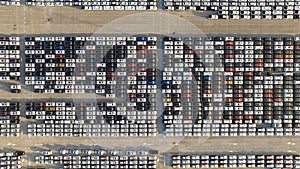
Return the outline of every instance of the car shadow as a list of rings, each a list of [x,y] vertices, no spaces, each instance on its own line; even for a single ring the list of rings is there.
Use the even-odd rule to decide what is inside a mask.
[[[210,15],[215,15],[219,12],[215,11],[209,11],[197,12],[195,11],[191,13],[195,14],[193,15],[196,16],[204,18],[207,18],[208,20],[209,16]]]

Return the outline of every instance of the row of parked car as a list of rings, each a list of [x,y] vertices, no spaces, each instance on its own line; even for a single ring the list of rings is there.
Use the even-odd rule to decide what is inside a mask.
[[[164,104],[165,108],[163,114],[164,123],[166,127],[166,135],[193,135],[193,124],[202,119],[206,119],[209,114],[202,114],[203,110],[206,110],[206,104],[203,104],[203,101],[212,98],[211,94],[206,92],[211,90],[212,86],[211,80],[212,78],[212,72],[209,71],[215,67],[204,66],[204,60],[207,59],[207,62],[214,59],[213,57],[202,57],[195,55],[194,44],[193,38],[185,37],[187,38],[178,38],[174,39],[169,37],[164,37],[164,68],[162,86],[164,97]],[[219,69],[215,73],[217,83],[213,86],[216,91],[223,85],[224,81],[223,82],[220,75],[223,70]],[[215,59],[216,69],[224,67],[220,60]],[[222,100],[217,100],[216,98],[215,103],[222,103]],[[201,37],[197,38],[197,42],[203,41]],[[176,125],[181,123],[181,127]],[[213,48],[213,43],[211,47]],[[199,132],[195,132],[195,134]]]
[[[269,153],[265,152],[257,153],[250,152],[246,154],[242,153],[230,153],[226,154],[222,152],[222,153],[207,154],[179,155],[174,155],[170,158],[172,158],[172,167],[175,168],[299,168],[300,162],[299,163],[300,156],[295,154],[277,153]]]
[[[158,158],[157,154],[150,154],[150,152],[146,150],[140,151],[127,151],[126,154],[119,154],[123,152],[116,150],[109,150],[109,151],[101,149],[60,149],[56,155],[53,155],[48,153],[44,155],[35,156],[35,162],[38,164],[43,165],[47,164],[48,165],[54,164],[60,168],[109,168],[157,168]]]
[[[171,126],[166,129],[166,135],[169,136],[295,136],[300,135],[300,131],[299,128],[286,128],[282,127],[281,121],[279,119],[278,123],[272,124],[268,123],[264,124],[265,123],[259,124],[213,124],[209,123],[189,125],[185,124],[178,123]],[[191,128],[191,130],[187,130],[187,128]],[[175,130],[176,132],[173,131]]]
[[[0,136],[19,136],[20,130],[21,129],[20,122],[21,111],[20,110],[20,104],[17,102],[0,102]]]
[[[26,119],[35,119],[34,123],[29,123],[27,131],[29,135],[34,136],[112,136],[152,136],[156,135],[156,121],[157,115],[156,111],[137,111],[126,109],[129,108],[133,108],[124,104],[118,104],[111,102],[100,102],[96,103],[90,102],[28,102],[26,105]]]
[[[17,80],[17,82],[20,78],[20,59],[21,61],[20,52],[20,38],[15,36],[7,37],[1,36],[0,39],[0,80]]]
[[[0,3],[0,5],[9,5],[16,6],[20,6],[21,3],[20,0],[1,0]]]
[[[240,1],[230,1],[226,0],[222,1],[200,0],[186,0],[182,1],[174,0],[164,0],[163,5],[165,10],[209,10],[218,11],[218,14],[210,15],[209,18],[212,19],[295,19],[299,18],[299,1],[281,0],[262,0],[250,1],[246,0]],[[156,0],[123,1],[99,0],[88,1],[86,0],[64,0],[66,1],[61,0],[57,1],[51,0],[42,1],[36,0],[26,0],[25,4],[29,6],[76,6],[86,10],[157,10],[158,5]],[[20,5],[20,0],[1,0],[0,4],[5,5]],[[277,10],[277,8],[281,8],[283,10]],[[225,10],[223,9],[228,8]]]
[[[22,166],[23,155],[25,155],[25,153],[24,151],[20,151],[16,150],[17,151],[1,151],[0,154],[0,168],[10,169],[14,169],[21,168]]]
[[[103,94],[109,97],[115,97],[113,90],[121,91],[127,90],[120,87],[131,85],[136,88],[132,90],[140,89],[144,91],[150,87],[155,88],[155,69],[153,69],[156,65],[156,37],[106,37],[33,37],[31,38],[26,38],[26,72],[25,83],[34,86],[35,92],[56,93],[84,93],[82,92]],[[137,84],[136,77],[139,75],[144,77],[139,77],[144,80]],[[148,51],[152,58],[147,58],[146,55]],[[151,60],[151,65],[146,62]],[[146,81],[149,76],[149,83]],[[129,76],[126,80],[126,75]],[[153,68],[148,70],[146,68]]]
[[[164,115],[164,123],[176,133],[174,130],[178,130],[178,134],[191,132],[191,124],[213,120],[214,123],[269,123],[273,124],[275,120],[282,120],[282,128],[296,128],[298,121],[298,112],[293,110],[298,101],[297,88],[297,74],[293,72],[298,70],[299,37],[222,37],[206,37],[164,38],[164,56],[163,60],[165,68],[163,73],[162,88],[165,96],[163,99],[165,108]],[[156,37],[130,37],[126,38],[100,37],[36,37],[34,38],[26,38],[26,55],[28,76],[34,76],[39,86],[43,86],[44,73],[36,69],[43,70],[46,61],[58,66],[54,76],[63,77],[64,65],[69,63],[79,67],[79,77],[89,77],[82,74],[88,71],[97,71],[97,88],[109,97],[129,97],[130,103],[123,110],[127,112],[137,110],[146,113],[152,112],[151,121],[155,114],[156,62]],[[110,115],[104,118],[111,123],[125,123],[125,116]],[[101,56],[105,55],[105,59],[99,60],[91,58],[91,65],[80,64],[97,54]],[[140,115],[133,114],[137,118],[146,119],[145,113]],[[219,76],[211,72],[224,72],[225,77]],[[183,122],[185,130],[174,126]],[[74,61],[66,60],[71,57],[78,59]],[[77,79],[76,82],[86,82],[82,79]],[[75,47],[77,54],[71,53]],[[134,121],[130,115],[129,121]],[[220,59],[216,60],[216,53]],[[56,59],[49,59],[50,55]],[[74,116],[66,117],[62,118],[74,118]],[[126,73],[128,77],[126,82],[125,78]],[[225,84],[222,91],[223,80]],[[220,96],[221,91],[226,92]],[[128,63],[124,69],[124,63]],[[49,82],[54,83],[55,79]],[[37,88],[38,92],[43,91]],[[67,73],[72,74],[72,70]]]
[[[294,71],[298,71],[298,57],[300,53],[299,38],[285,37],[245,37],[213,37],[199,38],[201,37],[187,38],[165,38],[164,56],[166,61],[165,66],[163,86],[165,94],[171,97],[165,100],[164,122],[167,127],[168,135],[192,135],[196,131],[204,132],[200,129],[196,129],[192,124],[215,123],[245,123],[270,124],[270,129],[261,132],[270,135],[279,135],[283,133],[292,134],[292,128],[298,128],[299,117],[296,109],[298,101],[297,88],[297,75]],[[198,90],[188,85],[187,74],[180,73],[173,70],[188,69],[189,65],[192,68],[193,78],[197,80]],[[229,130],[221,132],[224,128],[219,128],[216,135],[227,135]],[[218,75],[218,71],[225,71],[223,78]],[[181,63],[176,63],[176,58],[181,58]],[[170,65],[168,59],[174,57]],[[254,129],[250,136],[254,133],[260,134]],[[209,75],[209,71],[213,72],[213,75]],[[173,75],[178,73],[179,77]],[[220,88],[220,84],[225,85]],[[208,134],[212,131],[208,129]],[[279,120],[281,124],[277,124]]]
[[[300,7],[299,5],[297,6],[250,6],[252,7],[246,6],[229,6],[231,7],[225,6],[220,6],[218,9],[217,14],[211,15],[208,17],[211,19],[299,19],[300,13],[299,11]]]
[[[129,0],[123,1],[102,0],[49,0],[41,1],[39,0],[26,0],[26,5],[31,6],[72,6],[79,7],[86,10],[157,10],[157,1],[155,0],[145,0],[127,1]]]
[[[300,14],[299,9],[299,2],[292,0],[293,1],[287,0],[289,1],[281,0],[276,1],[274,0],[259,0],[251,1],[247,0],[239,1],[230,1],[226,0],[218,1],[220,0],[215,1],[203,0],[185,0],[181,1],[175,0],[164,0],[164,5],[165,9],[170,10],[201,10],[216,11],[216,14],[209,15],[209,19],[298,19]]]

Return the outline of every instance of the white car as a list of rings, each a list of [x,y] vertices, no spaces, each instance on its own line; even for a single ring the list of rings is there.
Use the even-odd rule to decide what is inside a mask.
[[[124,10],[124,6],[114,6],[114,10]]]
[[[283,16],[281,15],[275,15],[274,14],[273,19],[283,19]]]
[[[219,16],[217,15],[209,15],[209,19],[219,19]]]
[[[285,19],[294,19],[294,16],[293,15],[287,15],[284,17]],[[289,12],[289,11],[288,11]],[[289,14],[289,13],[288,14]]]
[[[250,15],[243,15],[239,18],[244,19],[251,19]]]
[[[125,10],[135,10],[135,6],[125,6]],[[130,1],[130,3],[131,3],[131,2]]]
[[[228,10],[228,6],[219,6],[219,10],[221,11],[225,10],[223,11],[226,11]]]
[[[239,9],[239,7],[237,6],[229,6],[229,10],[238,11]]]
[[[272,16],[270,15],[264,15],[263,14],[262,19],[272,19]]]
[[[54,3],[52,2],[45,2],[45,6],[54,6]]]
[[[240,15],[236,14],[232,15],[231,15],[230,19],[240,19]]]
[[[261,19],[261,16],[259,15],[254,15],[253,14],[252,19]]]
[[[136,6],[136,10],[146,10],[146,6]],[[173,9],[174,11],[174,6]]]
[[[250,10],[251,8],[251,11],[260,11],[261,9],[261,7],[257,6],[251,6]]]
[[[103,6],[103,10],[113,10],[113,6]]]
[[[154,4],[150,6],[149,10],[157,10],[156,3],[156,1],[154,6]],[[154,2],[153,1],[153,3],[154,3]]]
[[[279,15],[282,15],[283,12],[278,10],[274,10],[274,11],[272,11],[272,13],[273,15],[278,15],[279,16]],[[281,17],[282,17],[282,16]]]
[[[52,155],[53,151],[51,150],[45,150],[41,152],[43,155]]]
[[[20,2],[10,2],[10,5],[20,6]]]
[[[21,89],[21,85],[11,85],[11,89]]]

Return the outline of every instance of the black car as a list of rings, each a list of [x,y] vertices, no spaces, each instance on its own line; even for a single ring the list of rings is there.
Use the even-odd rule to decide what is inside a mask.
[[[19,72],[20,70],[20,68],[16,68],[12,67],[8,69],[10,69],[10,72]]]
[[[19,89],[11,89],[11,91],[9,92],[14,93],[20,93],[22,91]]]

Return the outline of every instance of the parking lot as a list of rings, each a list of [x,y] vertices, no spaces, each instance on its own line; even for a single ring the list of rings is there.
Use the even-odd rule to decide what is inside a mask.
[[[109,149],[101,148],[100,146],[96,147],[86,147],[85,149],[79,148],[74,148],[70,146],[66,148],[61,148],[57,150],[50,150],[45,149],[42,151],[38,151],[35,154],[34,161],[36,164],[41,166],[54,165],[55,168],[131,168],[156,168],[158,160],[157,151],[153,150],[125,150]]]
[[[122,10],[133,11],[135,10],[140,11],[152,10],[156,11],[157,9],[170,10],[181,10],[179,11],[189,10],[198,11],[196,10],[209,11],[217,11],[214,14],[206,16],[206,18],[215,19],[299,19],[299,2],[295,1],[270,1],[266,0],[262,1],[247,1],[245,0],[240,2],[216,1],[205,1],[201,0],[185,1],[180,1],[166,0],[162,1],[150,0],[125,1],[119,2],[107,0],[87,1],[76,0],[74,1],[69,0],[65,1],[47,1],[26,0],[23,5],[27,6],[48,7],[58,7],[67,6],[74,7],[78,9],[93,10],[95,11],[100,10],[109,11],[113,10],[118,11],[124,11]],[[20,0],[0,0],[0,5],[16,6],[20,6],[21,4]]]
[[[164,103],[163,122],[166,128],[165,134],[178,136],[189,135],[201,136],[258,135],[299,135],[298,116],[297,112],[298,96],[297,90],[298,76],[296,72],[298,69],[299,37],[283,36],[270,37],[257,35],[252,37],[227,37],[215,35],[211,37],[189,37],[177,38],[163,37],[164,59],[157,62],[163,63],[165,68],[162,72],[162,99]],[[144,128],[146,133],[139,136],[147,136],[146,131],[151,131],[149,136],[156,133],[154,122],[158,115],[156,102],[157,76],[156,71],[157,37],[66,37],[62,36],[52,37],[25,37],[25,85],[33,86],[32,91],[36,93],[72,93],[76,94],[89,93],[95,98],[101,95],[107,98],[127,98],[131,103],[126,106],[124,102],[111,102],[109,106],[105,103],[97,103],[99,107],[111,107],[104,110],[108,112],[99,113],[95,116],[87,116],[85,120],[96,120],[100,116],[104,116],[107,123],[112,124],[125,124],[129,123],[146,124],[150,123],[152,127],[147,126],[134,128]],[[62,118],[53,116],[42,117],[39,115],[54,115],[53,109],[46,110],[44,105],[37,105],[38,110],[51,112],[27,112],[29,117],[37,115],[37,119],[53,119]],[[93,102],[86,113],[92,115],[94,111],[98,110]],[[75,117],[73,112],[69,112],[67,119],[74,120],[79,116]],[[136,110],[141,112],[120,114],[116,111],[135,111]],[[104,58],[94,58],[97,54],[107,56]],[[135,131],[132,136],[136,136],[141,132]],[[35,110],[33,102],[30,111]],[[216,59],[213,52],[220,58]],[[141,59],[135,59],[136,54]],[[164,126],[159,125],[160,130]],[[224,78],[222,74],[225,69]],[[123,76],[128,75],[127,79]]]
[[[172,167],[175,168],[219,168],[217,167],[224,168],[245,168],[243,167],[252,168],[256,167],[261,168],[271,168],[275,167],[286,168],[299,168],[298,164],[299,155],[291,154],[282,154],[279,152],[266,153],[264,152],[256,153],[246,152],[241,153],[230,153],[225,155],[221,153],[211,154],[203,154],[197,155],[199,154],[189,155],[172,155]]]
[[[69,7],[36,8],[30,7],[6,7],[0,6],[1,16],[6,16],[2,18],[0,32],[7,34],[42,34],[53,33],[57,34],[62,33],[93,33],[98,31],[106,25],[107,29],[100,31],[103,32],[127,32],[131,31],[140,32],[154,32],[159,33],[160,28],[170,33],[178,32],[181,27],[182,22],[178,22],[177,20],[185,20],[192,23],[201,31],[206,34],[212,33],[217,34],[234,34],[238,33],[251,34],[295,34],[299,33],[299,20],[210,20],[202,17],[203,12],[198,12],[184,11],[180,12],[174,11],[143,12],[131,11],[116,12],[110,11],[95,11],[89,12]],[[131,27],[129,22],[136,22],[134,23],[140,27]],[[118,21],[111,23],[109,22],[118,19]],[[168,24],[156,24],[158,23],[170,23]],[[173,25],[173,21],[177,21]],[[113,30],[109,29],[113,27]]]
[[[298,68],[299,37],[289,36],[273,36],[255,35],[251,37],[247,36],[219,36],[215,35],[207,37],[179,37],[175,38],[167,37],[129,37],[125,38],[119,37],[75,37],[25,37],[21,43],[25,43],[25,54],[26,58],[23,67],[27,76],[34,77],[23,82],[32,82],[24,86],[45,84],[50,82],[54,84],[53,89],[37,90],[31,92],[43,94],[48,90],[54,93],[63,93],[68,91],[60,89],[55,91],[55,85],[59,83],[65,83],[67,79],[62,79],[67,74],[77,73],[76,70],[65,71],[65,65],[80,64],[79,68],[88,68],[90,72],[97,71],[97,77],[101,77],[101,81],[105,83],[102,94],[90,89],[78,93],[73,92],[76,96],[89,92],[94,93],[91,101],[80,101],[75,96],[68,101],[50,100],[32,100],[28,98],[19,105],[15,110],[25,112],[21,114],[22,120],[16,123],[20,128],[0,131],[4,137],[10,132],[15,132],[13,136],[20,138],[28,137],[28,141],[32,141],[36,138],[63,137],[94,137],[105,136],[137,137],[151,136],[155,138],[158,133],[169,137],[182,135],[182,139],[167,143],[171,151],[180,152],[190,149],[194,145],[181,146],[179,142],[185,142],[184,136],[199,136],[203,137],[216,136],[251,136],[255,139],[260,140],[253,136],[287,136],[298,135],[297,90],[298,77],[296,72]],[[156,92],[150,92],[154,97],[144,95],[141,88],[141,93],[135,93],[140,86],[146,86],[149,91],[153,88],[163,90],[161,98],[164,105],[162,122],[156,122],[157,115],[155,103]],[[92,56],[94,51],[104,53],[109,57],[95,63],[97,70],[91,66],[81,66],[86,64],[84,58],[68,58],[67,52],[77,53],[79,57],[83,53],[88,53]],[[224,151],[247,150],[251,144],[232,141],[225,146],[216,142]],[[94,100],[95,93],[107,97],[130,97],[126,105],[122,102]],[[163,46],[164,57],[154,61],[151,56],[156,54],[156,45]],[[298,143],[288,141],[280,148],[281,152],[297,152],[290,148]],[[65,157],[44,157],[38,156],[38,163],[54,163],[54,158],[59,160]],[[46,74],[54,71],[55,77],[60,77],[60,79],[48,80],[44,78]],[[227,167],[245,167],[246,163],[226,163]],[[251,166],[255,167],[275,165],[264,161]],[[159,77],[154,70],[158,62],[164,66],[164,70],[158,70]],[[53,70],[45,71],[47,64],[43,65],[44,62],[52,63]],[[127,80],[114,78],[125,73],[129,74]],[[147,56],[148,61],[134,59],[135,54],[141,58]],[[122,69],[122,58],[126,60],[127,69]],[[112,90],[112,86],[117,83],[121,90]],[[193,164],[177,164],[173,167],[182,167]],[[217,167],[211,164],[204,164],[200,167]],[[296,164],[284,164],[289,168],[293,168]],[[74,59],[74,62],[66,63],[67,59]],[[91,85],[98,86],[99,79]],[[9,116],[1,116],[4,118],[13,116],[11,111]],[[257,151],[260,146],[251,148]],[[24,89],[20,92],[12,95],[22,94]],[[147,98],[151,104],[147,106]],[[224,77],[219,74],[224,71]],[[121,86],[127,86],[125,91]],[[108,165],[116,166],[114,162]],[[81,82],[80,78],[74,82]],[[78,44],[78,49],[73,49]],[[113,66],[106,67],[102,64]],[[13,111],[13,106],[8,109]],[[81,69],[77,72],[85,72]],[[218,56],[219,61],[214,57]],[[211,109],[212,104],[216,105]],[[239,83],[244,83],[243,87]]]
[[[34,167],[35,165],[60,168],[66,163],[65,167],[79,167],[79,163],[88,168],[100,168],[100,162],[104,168],[118,168],[131,166],[135,168],[151,168],[149,161],[134,159],[132,163],[127,159],[133,152],[108,159],[108,155],[103,161],[93,148],[96,143],[114,149],[131,146],[137,148],[136,154],[145,147],[157,150],[161,153],[158,157],[155,168],[172,168],[171,156],[183,151],[182,158],[174,163],[173,167],[216,167],[222,167],[221,160],[226,167],[234,168],[257,167],[277,167],[296,168],[295,161],[286,155],[290,153],[296,157],[299,153],[299,143],[298,116],[297,112],[298,96],[297,90],[298,76],[292,72],[298,70],[298,43],[293,39],[269,39],[263,34],[278,34],[270,37],[293,37],[299,33],[299,20],[209,20],[204,12],[174,11],[145,12],[135,15],[138,11],[88,11],[72,7],[26,7],[22,5],[9,7],[0,6],[1,20],[0,32],[6,34],[17,34],[23,41],[21,48],[24,53],[20,77],[15,73],[2,85],[1,96],[9,105],[0,107],[8,110],[0,117],[7,118],[0,121],[9,124],[1,124],[1,135],[14,137],[1,137],[0,147],[26,151],[25,159],[17,157],[2,159],[15,164]],[[92,40],[83,39],[67,40],[58,39],[66,33],[70,38],[76,33],[110,32],[135,32],[139,30],[146,32],[154,32],[158,30],[174,35],[187,29],[182,25],[181,19],[190,22],[206,34],[221,38],[201,40],[196,38],[168,39],[158,39],[157,44],[167,57],[154,61],[165,66],[161,81],[147,76],[150,71],[133,76],[129,81],[153,81],[157,80],[157,84],[147,84],[147,90],[155,86],[161,89],[164,97],[155,98],[142,93],[136,94],[131,91],[115,88],[97,89],[90,88],[90,84],[82,83],[80,77],[65,90],[58,87],[68,80],[72,83],[72,79],[66,79],[74,72],[83,77],[82,71],[88,73],[91,63],[80,63],[82,58],[61,58],[65,51],[89,53],[96,49],[97,54],[107,53],[113,45],[103,50]],[[217,76],[202,72],[208,67],[214,67],[219,65],[209,65],[210,49],[224,57],[221,62],[226,73],[224,86],[215,86]],[[119,97],[130,95],[129,106],[114,100],[103,100],[104,97],[110,97],[114,93]],[[140,40],[133,40],[136,51],[140,53],[139,57],[148,52],[148,40],[141,43],[146,43],[146,53],[143,44],[138,45]],[[93,85],[99,82],[107,82],[108,77],[104,69],[99,71],[99,80],[94,81]],[[224,102],[219,101],[213,95],[219,88],[224,89]],[[19,63],[18,54],[11,52],[8,64]],[[138,68],[143,63],[133,62],[126,66],[126,74],[136,63]],[[157,112],[162,110],[156,104],[156,99],[162,99],[165,111]],[[67,71],[67,65],[75,64],[80,70]],[[201,84],[194,85],[192,77],[200,78]],[[205,60],[205,68],[198,64],[197,59]],[[60,149],[71,149],[67,154],[61,154]],[[49,62],[52,66],[45,68],[41,63]],[[155,122],[153,118],[163,112],[162,116]],[[191,71],[192,64],[197,65],[197,71]],[[50,37],[50,39],[39,40],[35,37]],[[148,101],[155,110],[148,110]],[[18,45],[11,45],[16,47],[7,50],[18,50]],[[152,63],[153,59],[148,58],[145,63]],[[176,60],[177,54],[182,54],[182,58]],[[12,106],[16,101],[20,101],[20,105]],[[261,160],[252,162],[254,156]],[[269,157],[273,152],[277,152],[276,156]],[[181,68],[191,72],[180,72]],[[48,77],[53,75],[52,79],[46,79],[46,72]],[[49,57],[44,54],[50,49]],[[133,103],[140,103],[139,110],[135,111],[139,107]],[[111,61],[105,60],[106,63],[113,65]],[[201,89],[201,94],[193,91]],[[266,58],[259,56],[261,51]],[[25,33],[28,38],[25,45]],[[10,86],[22,84],[19,92],[19,86]],[[119,48],[126,53],[131,49],[125,50]],[[217,107],[212,112],[210,107]],[[226,160],[233,156],[233,161]],[[125,72],[118,68],[117,72]],[[110,23],[119,18],[123,19]],[[203,48],[206,52],[201,54]],[[68,43],[73,49],[68,48]],[[105,38],[105,42],[111,41]],[[77,43],[79,48],[75,49]]]
[[[21,164],[23,163],[24,159],[25,152],[23,151],[11,151],[13,150],[3,151],[3,149],[0,153],[0,163],[1,167],[5,168],[21,168],[22,166]]]

